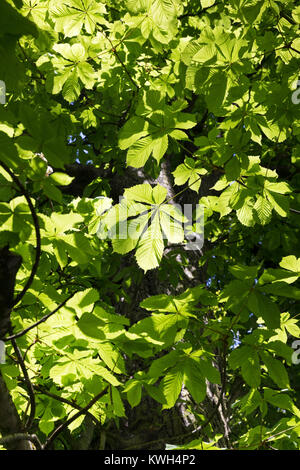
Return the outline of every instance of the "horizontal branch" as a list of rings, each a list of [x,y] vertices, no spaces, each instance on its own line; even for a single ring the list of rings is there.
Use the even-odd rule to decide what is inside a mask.
[[[29,441],[33,443],[36,447],[38,450],[42,450],[42,445],[37,436],[34,434],[31,435],[26,433],[15,433],[17,434],[8,435],[2,438],[0,438],[0,445],[3,445],[4,447],[8,444],[12,444],[14,442],[25,441]]]

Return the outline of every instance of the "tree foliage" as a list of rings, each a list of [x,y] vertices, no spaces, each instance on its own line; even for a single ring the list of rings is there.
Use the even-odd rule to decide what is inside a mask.
[[[299,343],[300,257],[299,240],[300,94],[298,88],[300,43],[299,30],[300,9],[296,1],[186,0],[2,0],[0,7],[0,78],[6,87],[6,104],[0,105],[0,338],[5,344],[5,359],[0,366],[0,442],[5,448],[86,449],[300,449]],[[204,246],[190,248],[191,237],[196,234],[199,208],[203,208]],[[185,216],[184,204],[195,208],[191,218]]]

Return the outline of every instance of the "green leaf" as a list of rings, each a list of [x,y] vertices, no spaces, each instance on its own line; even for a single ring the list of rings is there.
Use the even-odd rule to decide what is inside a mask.
[[[272,206],[269,201],[261,196],[258,196],[257,200],[254,206],[254,209],[256,213],[261,224],[264,225],[270,222],[271,221],[272,211]]]
[[[177,450],[186,450],[195,449],[199,451],[204,451],[215,450],[213,451],[221,450],[221,448],[216,446],[217,441],[221,438],[221,435],[215,435],[214,438],[214,442],[206,442],[201,439],[197,439],[193,440],[187,444],[181,445],[173,445],[167,444],[166,446],[166,450],[172,451]]]
[[[280,361],[274,358],[268,353],[264,351],[260,352],[261,357],[267,368],[268,372],[268,373],[274,382],[281,388],[289,388],[289,380],[286,368],[284,366]]]
[[[143,167],[149,158],[153,150],[154,144],[152,137],[148,135],[148,136],[142,138],[133,144],[130,148],[127,153],[127,163],[128,165],[136,168]]]
[[[62,93],[64,98],[69,102],[71,102],[76,101],[80,94],[80,87],[78,79],[78,75],[76,70],[74,70],[71,74],[67,76],[62,88]]]
[[[150,10],[153,22],[167,29],[167,28],[176,16],[176,8],[174,2],[171,0],[153,0]]]
[[[287,410],[291,412],[297,416],[299,419],[300,417],[300,410],[296,407],[291,398],[291,397],[284,393],[281,393],[277,391],[266,388],[264,391],[264,396],[265,400],[266,400],[274,406],[283,410]]]
[[[252,227],[255,223],[254,214],[254,202],[253,198],[249,197],[247,197],[244,202],[243,206],[239,209],[236,212],[239,221],[244,225],[248,227]]]
[[[61,3],[57,3],[51,10],[50,13],[55,23],[55,31],[59,32],[63,32],[66,37],[78,36],[83,26],[84,26],[87,33],[90,34],[94,32],[97,23],[105,23],[103,15],[106,11],[104,4],[96,1],[82,0],[65,0]]]
[[[50,181],[52,180],[46,179],[48,180],[44,180],[42,184],[43,190],[46,196],[51,200],[55,201],[59,203],[62,203],[62,194],[60,190]]]
[[[220,296],[220,302],[226,302],[226,308],[235,311],[239,311],[245,304],[248,297],[252,288],[253,283],[253,279],[246,279],[242,281],[240,280],[235,280],[226,285],[222,292]]]
[[[121,396],[117,388],[113,387],[111,389],[112,402],[113,408],[115,415],[122,418],[122,417],[126,417],[126,415],[124,405],[122,401]]]
[[[280,311],[277,304],[273,303],[270,299],[262,294],[256,290],[255,290],[250,293],[248,300],[248,307],[258,318],[262,317],[268,328],[277,329],[280,325]]]
[[[182,243],[184,239],[184,230],[181,224],[176,221],[172,221],[169,216],[170,215],[166,214],[163,210],[159,212],[159,217],[162,230],[166,237],[169,241],[171,243],[177,244],[178,243]]]
[[[241,368],[241,372],[244,379],[250,387],[254,388],[258,388],[260,386],[261,380],[261,374],[258,354],[254,351],[252,349],[252,354],[246,358],[245,359],[242,364]]]
[[[241,280],[250,279],[254,280],[256,278],[259,268],[259,266],[252,266],[238,265],[229,266],[230,273],[231,272],[236,278]]]
[[[70,176],[64,173],[59,172],[55,172],[50,175],[50,179],[56,184],[62,186],[66,186],[70,184],[73,181],[74,177],[70,177]]]
[[[167,403],[164,395],[162,391],[159,387],[152,385],[146,384],[145,382],[144,387],[145,389],[150,396],[159,403],[163,404],[164,405]]]
[[[143,137],[147,136],[148,132],[148,123],[142,118],[138,116],[134,116],[128,120],[122,128],[119,133],[119,147],[122,151],[130,147],[138,140]]]
[[[127,399],[129,403],[132,408],[138,406],[141,400],[142,392],[142,385],[139,381],[135,380],[130,381],[123,391],[127,393]]]
[[[184,362],[184,382],[187,388],[191,394],[196,403],[201,403],[204,399],[206,395],[206,386],[205,377],[202,373],[200,366],[199,368],[199,363],[191,359]]]
[[[274,192],[272,193],[287,194],[292,192],[292,190],[288,183],[284,182],[274,183],[267,180],[265,182],[265,188],[269,191]]]
[[[167,135],[163,135],[162,137],[154,139],[153,142],[153,151],[152,149],[153,155],[153,159],[154,157],[158,164],[167,151],[168,147],[168,137]]]
[[[97,348],[99,355],[105,364],[115,373],[126,373],[125,368],[124,361],[119,351],[117,351],[111,343],[107,342],[97,343]]]
[[[101,218],[97,234],[99,238],[104,239],[109,237],[112,238],[112,244],[115,252],[124,254],[136,248],[135,256],[138,264],[145,272],[159,266],[164,250],[164,235],[168,239],[170,243],[181,243],[184,238],[184,231],[182,225],[179,221],[185,221],[185,219],[178,209],[169,209],[169,204],[163,204],[167,194],[167,189],[159,184],[153,188],[148,184],[143,184],[129,188],[124,191],[124,198],[120,204],[113,207]]]
[[[201,4],[202,8],[208,8],[212,6],[213,4],[214,6],[215,0],[201,0]]]
[[[137,185],[133,187],[124,190],[124,197],[129,200],[131,201],[144,202],[142,203],[152,204],[155,202],[152,195],[153,195],[153,190],[150,184],[146,183],[146,184]]]
[[[273,207],[276,212],[282,217],[287,217],[289,212],[289,202],[288,198],[283,195],[274,192],[270,192],[266,190],[265,191],[265,192],[270,203]]]
[[[293,255],[282,258],[284,259],[278,264],[283,268],[296,273],[300,275],[300,258],[297,259],[294,255]]]
[[[159,220],[159,215],[155,214],[150,227],[146,231],[140,238],[137,249],[135,255],[138,264],[145,272],[151,269],[158,267],[160,263],[163,253],[164,248],[164,244]]]
[[[199,368],[202,372],[203,376],[207,378],[210,382],[215,383],[221,385],[221,380],[220,373],[217,368],[213,366],[211,361],[209,360],[204,358],[200,358],[197,362]]]
[[[165,370],[166,369],[171,367],[176,364],[176,362],[178,359],[178,352],[176,351],[171,351],[171,352],[158,359],[154,360],[151,365],[148,373],[150,377],[156,378],[161,376]]]
[[[174,175],[176,185],[183,185],[188,181],[189,188],[198,193],[201,183],[201,179],[199,175],[203,175],[207,173],[207,170],[193,167],[194,163],[192,159],[185,159],[185,164],[180,164],[172,174]]]
[[[226,177],[228,181],[232,181],[237,180],[241,173],[241,166],[239,161],[237,157],[232,157],[229,162],[225,165],[225,169]]]
[[[186,325],[186,319],[176,314],[154,314],[151,316],[139,321],[130,328],[130,333],[138,334],[139,335],[141,334],[144,339],[154,344],[157,342],[160,344],[170,345],[174,341],[177,331]]]
[[[232,351],[229,356],[229,363],[232,368],[235,369],[239,367],[243,364],[247,364],[247,360],[252,354],[252,348],[248,346],[240,346]]]
[[[174,367],[166,374],[161,383],[161,389],[166,399],[167,403],[163,408],[172,408],[175,404],[181,391],[184,375],[183,371],[178,368]]]

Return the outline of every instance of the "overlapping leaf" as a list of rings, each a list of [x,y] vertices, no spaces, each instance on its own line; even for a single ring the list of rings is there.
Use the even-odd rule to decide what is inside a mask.
[[[145,271],[158,267],[162,257],[164,248],[164,237],[171,243],[182,243],[184,239],[184,233],[183,224],[186,220],[181,211],[165,202],[167,194],[167,189],[160,185],[153,188],[148,184],[141,184],[125,190],[123,199],[102,217],[97,234],[99,238],[110,238],[115,252],[125,254],[136,248],[135,254],[138,265]]]

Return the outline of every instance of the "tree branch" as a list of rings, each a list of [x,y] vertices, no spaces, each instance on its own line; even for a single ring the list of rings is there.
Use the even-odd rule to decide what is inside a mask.
[[[33,443],[39,450],[42,450],[42,445],[38,438],[35,434],[31,435],[30,435],[26,433],[16,433],[18,434],[14,434],[6,436],[2,438],[0,438],[0,445],[4,446],[8,444],[11,444],[17,441],[29,441]]]
[[[17,359],[22,371],[27,388],[28,393],[30,402],[30,414],[26,424],[26,430],[29,430],[31,428],[35,415],[36,406],[35,401],[35,396],[32,384],[29,377],[21,352],[15,340],[13,338],[12,341],[12,345],[14,349]]]
[[[38,391],[38,392],[62,403],[64,403],[78,410],[83,412],[86,416],[88,416],[93,420],[95,424],[99,424],[99,420],[88,411],[84,410],[78,405],[73,401],[67,399],[58,395],[52,393],[39,386],[34,386],[34,389]]]
[[[41,255],[41,240],[39,223],[36,211],[32,203],[29,195],[27,191],[17,176],[14,175],[14,174],[6,164],[2,162],[0,162],[1,165],[4,169],[10,176],[14,182],[19,188],[24,196],[28,204],[32,217],[35,229],[36,237],[36,252],[35,259],[34,263],[32,267],[31,273],[23,289],[16,297],[13,302],[12,307],[18,303],[23,297],[31,285],[36,274],[38,267]]]
[[[104,396],[108,389],[107,385],[105,388],[90,401],[87,406],[83,408],[70,418],[66,421],[58,426],[52,433],[47,440],[44,446],[44,449],[48,448],[62,431],[66,429],[70,424],[83,414],[85,414],[98,400]]]
[[[36,327],[40,324],[44,322],[50,317],[53,315],[69,301],[76,293],[76,292],[71,294],[52,311],[44,316],[39,320],[33,324],[22,331],[13,335],[7,337],[2,340],[5,341],[13,340],[22,336],[26,334],[27,332]]]

